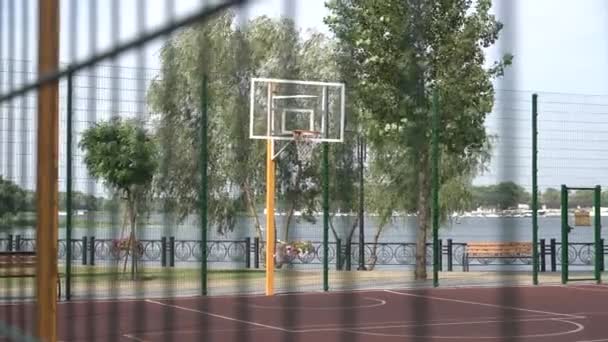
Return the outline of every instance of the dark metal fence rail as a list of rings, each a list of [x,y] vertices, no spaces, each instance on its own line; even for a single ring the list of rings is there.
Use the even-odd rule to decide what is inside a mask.
[[[161,266],[173,266],[177,263],[193,263],[202,261],[201,242],[196,240],[177,240],[173,237],[164,237],[157,240],[141,240],[137,241],[138,260],[147,263],[157,263]],[[210,263],[231,263],[249,268],[262,268],[265,252],[265,242],[257,239],[247,238],[242,240],[208,240],[207,245],[207,258]],[[85,265],[93,265],[97,262],[115,261],[124,259],[126,251],[120,247],[117,239],[100,239],[93,237],[83,237],[71,240],[72,252],[72,262],[79,261]],[[439,267],[445,271],[453,271],[455,266],[462,267],[466,262],[469,267],[510,265],[531,266],[532,258],[480,258],[465,260],[466,243],[454,242],[448,238],[447,243],[441,243],[442,256]],[[415,243],[394,243],[382,242],[377,244],[365,242],[364,251],[366,265],[415,265]],[[329,262],[336,265],[338,269],[350,270],[353,263],[357,265],[359,256],[359,243],[344,244],[339,240],[329,244],[328,255]],[[542,238],[538,246],[540,258],[541,271],[556,271],[561,262],[561,244],[552,238],[548,244]],[[323,250],[321,241],[312,241],[312,250],[304,252],[297,252],[284,256],[283,264],[299,265],[323,263]],[[570,243],[568,250],[571,266],[592,266],[595,254],[593,242],[586,243]],[[7,238],[0,238],[0,250],[5,251],[15,250],[28,251],[35,251],[35,239],[9,235]],[[61,261],[66,261],[66,240],[62,239],[58,243],[58,256]],[[427,262],[431,265],[432,243],[427,245]]]

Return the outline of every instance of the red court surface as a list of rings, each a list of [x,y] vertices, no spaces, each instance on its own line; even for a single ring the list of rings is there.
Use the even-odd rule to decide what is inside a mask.
[[[608,342],[608,286],[598,285],[491,288],[445,288],[418,290],[388,290],[279,295],[273,296],[186,298],[164,300],[72,302],[58,304],[59,336],[61,341],[177,341],[260,342],[283,341],[321,342],[340,341],[540,341]],[[24,317],[33,317],[33,305],[2,305],[0,318],[14,326],[20,321],[31,329],[32,322]]]

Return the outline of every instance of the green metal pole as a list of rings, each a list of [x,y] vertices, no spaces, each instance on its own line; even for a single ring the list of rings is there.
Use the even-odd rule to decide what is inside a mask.
[[[365,208],[364,185],[364,165],[365,153],[366,149],[365,146],[365,142],[362,131],[358,133],[358,141],[359,181],[359,241],[359,265],[357,270],[366,270],[365,261],[365,218]]]
[[[432,214],[433,224],[432,228],[433,242],[433,283],[434,287],[439,287],[439,276],[438,272],[439,268],[439,259],[441,255],[441,251],[439,249],[439,239],[438,235],[439,227],[439,131],[439,120],[438,97],[437,89],[433,92],[432,103],[432,123],[432,194],[433,198],[432,207]]]
[[[568,280],[568,236],[569,232],[568,219],[568,190],[566,186],[562,184],[561,189],[561,253],[561,276],[562,284],[566,284]]]
[[[329,261],[328,257],[329,251],[329,195],[329,146],[326,141],[323,145],[323,285],[324,291],[329,291]],[[328,95],[327,88],[323,88],[324,103],[328,104]],[[328,106],[326,105],[324,111],[325,122],[329,122],[328,117]],[[324,137],[328,137],[328,125],[325,125]],[[336,259],[338,260],[338,254],[342,252],[336,249]]]
[[[538,95],[533,93],[532,98],[532,213],[533,211],[532,221],[533,270],[533,284],[538,285],[539,260],[538,245],[538,190],[537,177],[538,173],[537,158],[538,153],[537,142],[538,135],[537,124],[538,111],[537,104]]]
[[[328,277],[329,269],[329,261],[328,256],[329,250],[328,246],[329,232],[329,165],[329,146],[326,141],[323,145],[323,253],[323,285],[324,291],[329,291],[329,281]],[[336,253],[340,253],[340,251],[336,251]]]
[[[72,174],[73,168],[73,149],[72,151],[73,140],[73,74],[69,73],[67,80],[67,95],[66,142],[66,211],[66,259],[65,270],[66,274],[65,287],[65,299],[70,301],[71,297],[72,263],[72,218],[73,214],[72,201],[72,192],[73,178]],[[83,247],[83,253],[85,252],[84,245]]]
[[[201,250],[202,254],[201,261],[201,287],[203,296],[207,295],[208,290],[207,283],[208,278],[207,265],[207,233],[208,219],[207,215],[208,205],[208,179],[207,175],[208,163],[208,91],[208,81],[207,76],[205,73],[202,78],[201,101],[201,139],[200,162],[201,187],[200,200],[201,230],[202,228]]]
[[[599,185],[595,187],[594,200],[594,212],[595,244],[595,278],[598,284],[601,283],[601,268],[600,270],[601,262],[601,258],[603,258],[603,253],[601,247],[601,197],[601,188]]]

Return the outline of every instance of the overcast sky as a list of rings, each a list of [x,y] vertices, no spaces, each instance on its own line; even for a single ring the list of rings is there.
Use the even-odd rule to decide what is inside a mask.
[[[608,47],[604,37],[608,27],[608,2],[601,0],[574,1],[570,0],[494,0],[494,10],[505,26],[502,36],[512,40],[512,53],[517,57],[507,76],[517,74],[517,82],[513,84],[517,89],[541,91],[570,92],[588,94],[608,94],[608,78],[598,75],[606,75]],[[324,5],[324,0],[260,0],[252,2],[242,13],[249,17],[261,15],[292,17],[301,29],[315,29],[329,34],[329,29],[323,24],[323,17],[329,13]],[[90,40],[86,28],[90,22],[86,7],[81,5],[78,12],[80,29],[75,32],[68,31],[68,24],[70,1],[62,0],[62,42],[62,61],[69,61],[69,33],[78,35],[78,57],[84,57],[90,53],[89,44]],[[134,35],[137,27],[135,19],[136,0],[120,0],[121,12],[120,28],[123,40]],[[167,18],[164,0],[147,0],[146,28],[152,28],[164,23]],[[98,45],[102,50],[111,44],[109,7],[100,6],[97,17],[99,28],[97,32]],[[190,13],[202,3],[208,3],[212,1],[190,0],[175,0],[177,17]],[[147,48],[149,65],[158,66],[158,43]],[[109,4],[111,0],[99,0],[99,4]],[[129,64],[134,62],[125,58],[122,64]],[[489,55],[494,57],[497,49],[492,49]]]
[[[540,162],[546,177],[540,185],[550,186],[575,182],[608,184],[604,171],[608,166],[608,159],[600,156],[608,147],[608,114],[608,100],[602,96],[581,96],[546,93],[608,94],[608,42],[605,38],[608,30],[608,2],[604,0],[494,0],[493,10],[505,25],[499,43],[488,51],[489,61],[508,51],[515,56],[513,65],[496,85],[498,92],[495,111],[487,121],[488,129],[500,137],[493,152],[494,160],[490,172],[477,180],[482,183],[492,183],[498,180],[512,179],[528,186],[530,182],[530,96],[532,91],[541,93],[541,109],[541,128],[547,128],[547,132],[542,132],[540,147],[543,151]],[[93,21],[88,10],[93,0],[61,0],[61,61],[66,63],[75,60],[81,60],[93,53],[91,41],[96,40],[97,52],[108,49],[113,44],[111,32],[113,26],[110,14],[111,0],[97,0],[98,10]],[[240,15],[249,18],[261,15],[292,17],[302,30],[313,29],[330,34],[322,19],[328,14],[323,0],[257,0],[245,8]],[[0,58],[35,60],[36,29],[31,28],[26,37],[17,36],[10,50],[8,33],[13,31],[7,13],[9,0],[3,0],[4,7],[0,19]],[[137,35],[137,0],[119,0],[120,17],[117,22],[121,33],[120,40],[125,41]],[[146,0],[146,29],[151,29],[165,23],[168,18],[164,0]],[[22,28],[21,9],[24,4],[28,5],[31,26],[36,18],[36,0],[12,0],[15,5],[14,28]],[[175,0],[175,11],[178,18],[190,13],[209,1],[193,0]],[[158,55],[162,39],[147,46],[143,54],[147,67],[159,68]],[[73,2],[79,5],[77,15],[78,29],[72,30],[69,24]],[[120,65],[129,66],[138,65],[135,54],[128,54],[118,59]],[[87,33],[95,21],[97,25],[94,36]],[[25,52],[22,42],[29,43]],[[0,140],[10,139],[4,135]]]

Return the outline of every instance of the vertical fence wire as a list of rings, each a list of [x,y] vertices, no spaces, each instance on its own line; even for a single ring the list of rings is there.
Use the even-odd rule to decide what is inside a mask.
[[[162,235],[165,240],[161,242],[161,252],[165,258],[167,253],[166,246],[167,237],[172,236],[175,231],[172,226],[175,222],[173,213],[170,211],[171,205],[169,197],[162,200],[162,223],[163,227],[162,231]],[[160,172],[163,178],[168,178],[170,156],[176,151],[172,148],[171,138],[165,134],[161,134],[161,161]],[[161,273],[166,282],[163,288],[163,293],[165,298],[173,298],[179,291],[176,287],[176,282],[179,278],[170,267],[165,267]],[[176,321],[174,316],[167,309],[163,313],[163,340],[174,341],[177,335],[171,328]],[[173,23],[176,15],[176,5],[174,0],[164,0],[166,20],[169,23]],[[165,44],[165,48],[173,43],[174,35],[168,35]],[[165,53],[170,54],[169,59],[172,60],[173,48],[168,48]],[[201,330],[205,330],[205,319],[202,319]],[[175,254],[171,248],[170,253]]]
[[[119,59],[116,57],[110,60],[110,101],[109,107],[111,119],[121,118],[121,102],[122,100],[121,91],[124,86],[121,82],[121,77],[119,63]],[[110,1],[109,17],[111,43],[114,47],[120,44],[121,31],[123,26],[122,22],[124,18],[120,9],[121,1],[117,0]],[[112,276],[110,276],[109,292],[110,298],[119,298],[120,294],[121,273],[119,265],[110,265],[109,271]],[[110,211],[111,237],[115,239],[117,237],[122,238],[120,230],[121,221],[120,212],[121,207],[118,205],[112,205]],[[108,327],[109,331],[118,331],[120,324],[119,320],[121,309],[123,310],[118,302],[112,302],[110,306],[111,319],[108,320]],[[115,202],[119,202],[121,195],[114,191],[109,197]],[[114,249],[114,243],[110,248]]]
[[[30,143],[28,137],[30,133],[31,112],[28,109],[29,96],[26,95],[21,98],[20,104],[21,108],[19,115],[21,119],[15,120],[19,125],[20,137],[17,143],[21,147],[19,153],[15,153],[20,163],[18,167],[20,177],[17,183],[27,189],[27,181],[29,177],[28,158],[28,146]],[[21,53],[20,60],[21,84],[28,84],[30,73],[30,68],[28,64],[29,57],[29,35],[30,25],[29,0],[22,0],[20,9],[21,15],[21,32],[14,26],[14,35],[21,35]],[[26,293],[27,283],[25,278],[19,286]],[[32,320],[26,313],[23,313],[22,322],[26,320]],[[0,60],[2,58],[0,53]]]
[[[75,179],[76,171],[74,166],[75,154],[74,148],[77,144],[74,140],[76,109],[79,102],[74,98],[75,78],[78,74],[69,73],[66,87],[66,180],[66,227],[65,242],[66,250],[65,261],[66,265],[65,288],[65,300],[72,300],[74,280],[74,269],[73,265],[74,257],[74,246],[72,232],[73,234],[74,205],[73,194],[74,186],[79,179]],[[78,0],[69,0],[69,12],[67,20],[68,34],[67,33],[68,55],[68,59],[70,63],[74,63],[77,59],[78,33],[78,23],[79,11]],[[66,339],[73,339],[77,331],[75,325],[69,324],[66,330]],[[74,315],[75,309],[73,306],[66,306],[65,310],[68,316]],[[86,246],[81,244],[80,253],[86,253]]]

